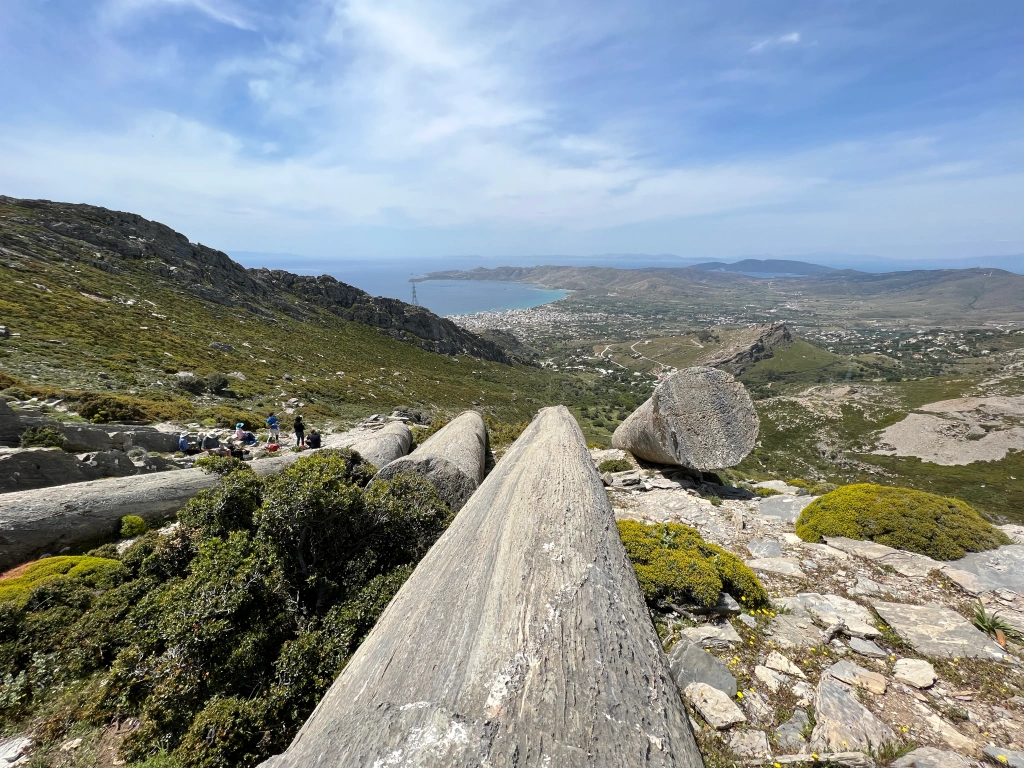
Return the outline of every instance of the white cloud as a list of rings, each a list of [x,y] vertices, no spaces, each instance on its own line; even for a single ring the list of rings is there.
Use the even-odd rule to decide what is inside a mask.
[[[118,26],[128,23],[140,15],[164,8],[182,8],[194,10],[220,23],[248,31],[255,31],[257,26],[249,14],[235,7],[232,3],[221,0],[109,0],[103,8],[100,14],[101,21],[112,26]]]
[[[801,40],[801,34],[798,32],[792,32],[767,38],[752,44],[747,52],[761,52],[768,49],[783,46],[798,44]]]

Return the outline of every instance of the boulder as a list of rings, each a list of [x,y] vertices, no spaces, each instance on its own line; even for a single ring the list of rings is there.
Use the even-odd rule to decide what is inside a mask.
[[[412,439],[412,432],[404,422],[394,421],[377,430],[355,430],[336,444],[351,448],[376,467],[380,471],[394,461],[408,454]]]
[[[869,640],[853,636],[850,640],[850,648],[856,653],[863,656],[874,658],[886,658],[889,654],[875,643]]]
[[[807,712],[801,709],[796,709],[790,719],[778,727],[774,733],[776,742],[780,750],[787,753],[797,753],[803,751],[807,743],[804,734],[809,725],[809,718]]]
[[[928,661],[917,659],[900,659],[894,663],[893,676],[897,682],[904,683],[918,689],[925,689],[933,685],[936,679],[936,673],[934,668]]]
[[[737,690],[737,683],[727,664],[687,639],[681,639],[673,647],[668,656],[669,664],[673,677],[680,691],[684,691],[689,684],[695,682],[702,682],[720,690],[731,698],[735,697]]]
[[[859,702],[851,687],[841,682],[828,674],[822,674],[815,695],[816,724],[812,732],[811,747],[816,752],[854,748],[865,751],[896,739],[893,731]]]
[[[733,753],[739,757],[748,759],[765,760],[771,757],[771,751],[766,734],[762,731],[756,730],[748,730],[746,731],[738,731],[730,734],[728,744]]]
[[[378,472],[373,482],[390,479],[400,474],[412,472],[424,476],[436,487],[442,498],[454,512],[460,510],[484,479],[485,471],[487,432],[482,417],[476,411],[466,411],[433,435],[408,456],[394,460]]]
[[[54,448],[30,448],[26,449],[0,449],[0,493],[8,493],[56,486],[71,483],[76,483],[110,477],[120,477],[136,474],[137,469],[131,460],[123,453],[115,450],[79,456]]]
[[[652,396],[635,411],[616,429],[612,439],[613,447],[627,450],[635,456],[655,463],[684,466],[703,471],[726,468],[737,464],[753,449],[758,433],[759,421],[750,397],[743,385],[724,372],[709,367],[694,367],[681,370],[669,376],[657,386]]]
[[[710,624],[703,624],[696,627],[689,627],[681,630],[682,634],[689,640],[705,648],[727,649],[736,644],[741,643],[742,639],[730,623],[726,622],[720,625]]]
[[[542,409],[406,581],[284,754],[265,761],[265,768],[407,765],[422,768],[467,768],[485,765],[697,768],[704,765],[635,577],[618,536],[611,507],[576,422],[564,407]]]
[[[998,765],[1007,766],[1010,768],[1024,768],[1024,752],[1006,749],[991,745],[985,747],[984,752],[985,756]]]
[[[817,593],[800,593],[792,597],[782,598],[777,601],[779,605],[797,615],[813,615],[826,627],[841,622],[849,635],[860,637],[878,637],[882,634],[875,625],[870,611],[854,601],[837,595],[824,595]]]

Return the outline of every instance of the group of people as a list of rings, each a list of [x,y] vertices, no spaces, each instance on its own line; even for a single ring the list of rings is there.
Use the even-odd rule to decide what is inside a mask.
[[[183,432],[179,435],[178,450],[187,455],[195,455],[201,453],[220,456],[231,456],[244,460],[250,453],[249,448],[258,444],[259,440],[253,432],[246,430],[243,421],[235,424],[235,432],[230,436],[225,432],[212,431],[198,433],[198,442],[192,442],[189,438],[189,433]],[[293,424],[297,447],[314,449],[321,447],[321,434],[314,428],[306,435],[305,426],[301,415],[296,415]],[[269,450],[273,451],[278,449],[281,440],[280,431],[280,421],[272,411],[266,421],[269,433],[266,445]],[[220,439],[227,438],[223,444]]]

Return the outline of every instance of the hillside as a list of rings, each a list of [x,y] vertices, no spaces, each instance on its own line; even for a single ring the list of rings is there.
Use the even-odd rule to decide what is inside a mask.
[[[190,242],[186,236],[136,215],[89,206],[0,198],[0,276],[6,288],[0,299],[0,366],[4,376],[1,386],[74,404],[84,391],[102,393],[110,401],[89,411],[96,420],[202,419],[226,426],[259,412],[301,402],[315,418],[350,419],[400,405],[437,409],[458,409],[478,404],[483,410],[509,419],[526,418],[542,403],[572,400],[581,385],[549,372],[513,363],[501,347],[425,310],[396,300],[376,298],[330,277],[302,277],[281,271],[247,270],[218,250]],[[179,373],[225,374],[228,384],[215,394],[184,391],[178,384]]]
[[[767,276],[802,276],[826,274],[839,271],[830,267],[801,261],[780,259],[756,259],[750,258],[730,263],[718,261],[694,264],[691,268],[704,270],[746,274],[763,274]]]

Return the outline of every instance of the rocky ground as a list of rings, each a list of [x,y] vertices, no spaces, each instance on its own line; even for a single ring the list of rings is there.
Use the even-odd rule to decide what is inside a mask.
[[[1003,526],[1018,543],[948,564],[867,542],[837,539],[821,544],[805,544],[794,533],[795,519],[812,498],[778,480],[759,484],[781,492],[765,499],[736,488],[702,484],[679,470],[639,470],[604,476],[617,517],[650,523],[677,522],[698,528],[704,538],[740,555],[761,578],[774,600],[772,610],[751,613],[724,596],[712,617],[671,610],[656,617],[679,687],[689,704],[707,766],[820,764],[933,768],[961,768],[985,762],[1024,767],[1024,666],[1021,646],[1001,636],[1005,646],[972,625],[973,612],[979,603],[1017,630],[1024,630],[1024,527]],[[594,451],[597,462],[622,454]]]

